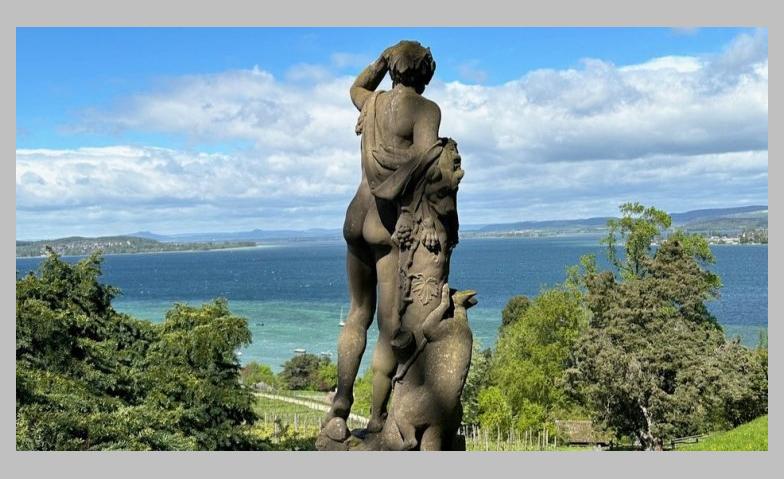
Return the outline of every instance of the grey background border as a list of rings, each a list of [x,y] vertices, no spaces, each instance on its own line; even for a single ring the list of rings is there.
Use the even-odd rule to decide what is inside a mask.
[[[490,474],[511,477],[540,476],[551,478],[568,476],[591,477],[732,477],[769,476],[780,447],[779,411],[770,412],[769,453],[455,453],[404,455],[393,453],[212,453],[28,453],[15,451],[14,382],[14,283],[11,251],[15,236],[15,184],[11,185],[15,167],[15,96],[15,26],[112,26],[121,25],[218,26],[229,25],[252,26],[472,26],[497,25],[504,26],[559,25],[596,26],[759,26],[769,28],[769,59],[779,52],[777,28],[773,27],[773,2],[746,0],[742,2],[663,0],[633,4],[629,1],[609,0],[573,1],[551,0],[529,4],[498,0],[473,1],[470,7],[453,2],[432,2],[404,0],[362,4],[348,1],[310,2],[295,0],[249,6],[235,0],[213,2],[146,0],[119,3],[81,0],[57,1],[30,0],[3,5],[2,54],[7,74],[2,75],[3,120],[2,137],[7,159],[1,162],[3,245],[1,301],[3,310],[0,337],[2,341],[2,431],[2,474],[6,477],[177,477],[266,476],[273,474],[290,477],[368,474],[372,478],[397,475],[446,477],[457,474],[475,477]],[[769,193],[771,238],[777,238],[780,226],[777,210],[781,194],[775,187]],[[769,291],[782,291],[780,275],[769,267]],[[769,295],[769,318],[782,310],[780,297]],[[779,373],[781,357],[775,348],[770,357],[770,372]],[[779,395],[778,378],[771,374],[770,389],[771,405]],[[780,328],[769,321],[769,342],[779,344]],[[781,179],[779,164],[769,164],[769,184]],[[781,252],[774,248],[769,250],[769,264],[780,264]],[[769,130],[777,131],[779,117],[774,113],[769,116]],[[529,48],[546,48],[546,45],[533,45]]]

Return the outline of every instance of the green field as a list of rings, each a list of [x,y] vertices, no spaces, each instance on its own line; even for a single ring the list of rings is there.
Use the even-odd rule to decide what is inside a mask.
[[[768,416],[766,415],[731,430],[719,433],[715,433],[710,435],[696,443],[690,444],[678,445],[677,451],[768,451]]]
[[[286,416],[295,414],[308,416],[313,415],[321,417],[323,413],[308,407],[304,405],[294,404],[282,401],[257,396],[254,408],[257,414],[263,416],[265,412],[269,415],[273,415],[277,414]]]

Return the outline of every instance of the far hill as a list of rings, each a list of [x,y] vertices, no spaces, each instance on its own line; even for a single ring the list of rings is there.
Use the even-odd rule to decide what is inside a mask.
[[[671,214],[673,226],[680,227],[688,231],[704,233],[737,234],[745,230],[762,229],[767,229],[767,219],[768,207],[764,205],[730,208],[703,209]],[[581,219],[534,221],[527,221],[488,225],[477,229],[471,236],[488,236],[494,234],[506,234],[527,232],[533,234],[549,235],[554,234],[598,233],[606,231],[607,221],[613,217],[592,217]]]
[[[316,228],[305,230],[266,230],[256,229],[248,231],[240,232],[187,233],[167,235],[157,234],[147,231],[132,233],[128,236],[157,240],[161,242],[197,242],[244,241],[271,241],[294,240],[330,240],[342,238],[342,231],[338,229],[327,229]]]
[[[83,255],[100,248],[106,253],[124,253],[219,249],[252,246],[262,242],[271,243],[342,241],[341,229],[314,228],[306,230],[270,230],[254,229],[249,231],[201,233],[159,234],[148,231],[142,231],[125,235],[94,238],[73,237],[39,241],[17,241],[17,256],[36,256],[44,254],[44,245],[51,245],[60,254]],[[743,231],[767,230],[768,206],[761,205],[730,208],[702,209],[672,214],[674,226],[705,235],[740,235]],[[530,236],[544,236],[579,234],[603,234],[607,228],[607,221],[612,217],[593,217],[580,219],[533,221],[483,225],[461,225],[461,237]]]
[[[256,246],[256,242],[209,242],[191,243],[183,242],[165,243],[155,240],[130,236],[109,236],[92,238],[76,236],[49,240],[31,241],[16,241],[16,257],[32,257],[46,254],[46,246],[50,247],[57,253],[61,255],[73,255],[77,256],[86,255],[98,250],[106,254],[133,253],[145,253],[175,251],[184,251],[207,250]]]

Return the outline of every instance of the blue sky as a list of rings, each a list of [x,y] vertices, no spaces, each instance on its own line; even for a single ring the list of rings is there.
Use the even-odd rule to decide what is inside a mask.
[[[620,201],[639,200],[673,211],[704,207],[767,203],[767,33],[763,30],[742,29],[556,28],[291,28],[123,29],[17,28],[17,238],[124,233],[145,229],[165,233],[339,226],[359,177],[359,146],[352,132],[356,115],[346,93],[353,77],[385,48],[401,39],[415,39],[430,47],[437,62],[436,75],[426,94],[440,103],[443,115],[442,134],[456,138],[468,170],[461,196],[462,223],[479,223],[613,214]]]

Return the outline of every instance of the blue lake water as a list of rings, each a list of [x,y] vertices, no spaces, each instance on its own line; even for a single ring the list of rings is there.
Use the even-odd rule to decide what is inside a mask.
[[[103,267],[103,281],[121,288],[122,293],[114,302],[115,309],[151,321],[160,321],[174,302],[199,304],[216,297],[226,297],[233,313],[246,317],[253,336],[253,343],[242,351],[242,362],[254,360],[270,364],[276,371],[299,347],[313,353],[331,353],[335,359],[340,316],[349,312],[345,265],[345,247],[340,241],[318,243],[296,243],[281,246],[219,251],[120,255],[106,255]],[[477,339],[486,347],[494,343],[502,309],[508,299],[515,294],[536,295],[541,288],[564,281],[566,267],[577,263],[581,255],[594,252],[601,261],[604,251],[596,237],[542,238],[463,239],[453,254],[450,285],[457,289],[477,289],[479,304],[469,312],[471,325]],[[740,246],[723,245],[711,247],[717,260],[713,267],[724,283],[720,298],[708,305],[730,336],[739,336],[747,345],[756,345],[760,332],[768,325],[768,246]],[[17,274],[23,274],[38,267],[41,258],[17,258]],[[376,339],[375,325],[370,332],[366,360]]]

